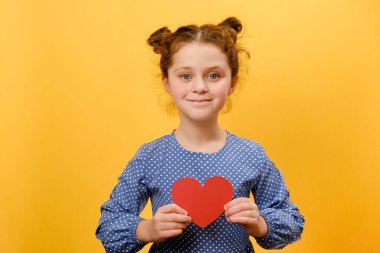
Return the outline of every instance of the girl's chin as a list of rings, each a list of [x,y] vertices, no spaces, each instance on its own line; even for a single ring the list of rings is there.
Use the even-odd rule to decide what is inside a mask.
[[[203,112],[199,111],[200,112],[194,112],[183,114],[181,114],[181,116],[186,118],[187,120],[195,122],[200,123],[204,122],[217,121],[218,117],[218,114],[213,113],[213,114]]]

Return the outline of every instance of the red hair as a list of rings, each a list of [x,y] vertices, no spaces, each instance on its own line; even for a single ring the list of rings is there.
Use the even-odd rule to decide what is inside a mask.
[[[240,51],[244,51],[249,57],[249,53],[236,45],[237,39],[237,34],[243,29],[240,21],[234,17],[230,17],[217,25],[207,24],[200,26],[190,25],[179,27],[173,34],[167,27],[163,27],[154,32],[147,40],[148,44],[153,47],[154,52],[161,55],[160,66],[163,77],[168,77],[168,69],[172,63],[172,57],[180,48],[183,43],[195,42],[199,42],[212,44],[220,48],[222,52],[226,54],[231,71],[231,76],[233,77],[237,76],[239,69],[239,59],[238,55]]]

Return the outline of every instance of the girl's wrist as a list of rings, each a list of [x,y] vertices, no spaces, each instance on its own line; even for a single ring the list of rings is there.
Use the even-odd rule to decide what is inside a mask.
[[[151,220],[149,219],[145,219],[147,220],[141,220],[143,221],[139,222],[136,228],[136,236],[137,240],[143,243],[148,243],[152,242],[151,235],[150,236],[151,226]]]
[[[266,235],[268,232],[268,226],[266,220],[261,216],[259,216],[258,221],[258,223],[254,225],[250,225],[246,226],[247,233],[251,236],[254,237],[258,238],[266,236]]]
[[[267,235],[268,231],[268,225],[265,219],[260,215],[259,218],[259,224],[261,224],[260,227],[260,231],[258,235],[255,236],[257,237],[263,237]]]

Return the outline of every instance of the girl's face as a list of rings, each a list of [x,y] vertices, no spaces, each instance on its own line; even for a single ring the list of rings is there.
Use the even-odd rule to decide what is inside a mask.
[[[199,122],[213,119],[217,119],[219,112],[223,107],[226,102],[227,98],[234,90],[238,78],[231,78],[231,69],[229,66],[226,55],[217,47],[211,44],[193,42],[184,44],[172,57],[172,64],[168,71],[168,77],[163,79],[166,91],[171,95],[178,110],[181,118],[185,117],[186,119]]]

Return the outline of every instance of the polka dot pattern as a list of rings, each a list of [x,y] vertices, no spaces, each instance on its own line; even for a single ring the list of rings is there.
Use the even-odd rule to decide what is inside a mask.
[[[191,177],[197,179],[203,185],[207,179],[213,176],[222,176],[230,181],[234,189],[234,198],[243,197],[248,197],[251,190],[261,213],[269,227],[267,235],[261,238],[256,238],[257,243],[264,248],[272,248],[279,249],[299,239],[303,229],[304,218],[299,212],[297,207],[291,202],[281,174],[258,143],[227,132],[227,139],[223,148],[214,153],[194,152],[186,150],[177,142],[173,132],[149,143],[143,144],[129,163],[119,178],[118,183],[113,190],[109,200],[101,206],[101,218],[96,233],[97,238],[101,240],[107,252],[111,253],[130,252],[137,252],[145,245],[136,239],[136,225],[143,219],[138,216],[145,206],[150,197],[154,214],[160,206],[172,203],[171,194],[171,188],[176,181],[183,177]],[[152,245],[150,252],[255,252],[245,231],[239,224],[228,223],[224,214],[205,228],[201,228],[191,222],[180,236],[174,237]]]

